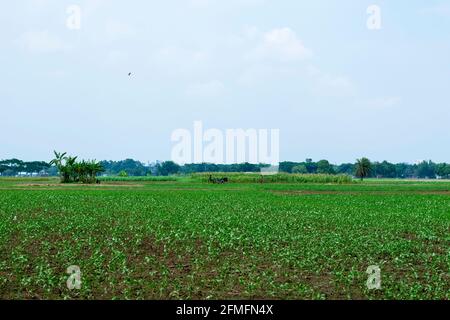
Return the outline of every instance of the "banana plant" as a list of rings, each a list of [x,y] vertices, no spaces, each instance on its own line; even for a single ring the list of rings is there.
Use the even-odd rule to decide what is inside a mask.
[[[62,183],[64,180],[64,176],[65,166],[63,163],[64,160],[67,153],[66,152],[62,153],[61,153],[54,151],[54,155],[55,157],[50,163],[50,165],[55,165],[57,168],[59,172],[61,181]]]
[[[96,160],[88,161],[82,160],[81,162],[77,162],[78,157],[66,156],[67,153],[59,153],[54,150],[55,158],[49,163],[52,165],[56,165],[59,171],[62,184],[63,183],[76,183],[80,182],[85,183],[95,183],[97,175],[104,170],[100,162],[94,161]]]

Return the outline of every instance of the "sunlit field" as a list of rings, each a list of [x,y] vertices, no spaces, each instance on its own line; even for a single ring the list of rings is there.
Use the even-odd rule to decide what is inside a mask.
[[[209,184],[198,179],[176,178],[171,181],[142,181],[130,179],[102,181],[100,185],[59,184],[58,179],[0,179],[0,299],[318,299],[450,299],[450,181],[427,182],[390,180],[341,183],[241,183]],[[381,269],[381,289],[369,289],[366,284],[368,277],[367,268],[374,265]],[[81,289],[68,290],[68,266],[79,266],[81,273]]]

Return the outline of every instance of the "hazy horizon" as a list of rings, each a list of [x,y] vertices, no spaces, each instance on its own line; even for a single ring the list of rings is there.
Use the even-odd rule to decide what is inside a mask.
[[[67,155],[72,156],[77,156],[78,159],[103,161],[116,161],[114,162],[123,161],[129,159],[141,162],[145,165],[158,162],[162,162],[172,160],[170,159],[154,159],[144,160],[127,157],[120,158],[114,159],[101,159],[89,157],[85,158],[78,156],[75,154],[68,152]],[[327,160],[332,165],[349,164],[347,163],[355,164],[356,160],[366,156],[363,156],[356,159],[347,161],[339,162],[335,162],[330,160],[326,158],[315,159],[308,157],[304,159],[280,159],[280,163],[285,162],[298,162],[296,163],[306,162],[307,159],[311,159],[314,163],[323,160]],[[395,164],[405,164],[412,165],[417,164],[424,161],[431,161],[435,163],[450,163],[447,161],[436,161],[433,159],[422,159],[411,162],[405,161],[390,161],[386,159],[369,159],[372,163],[376,162],[381,163],[384,161]],[[24,159],[16,157],[4,158],[0,158],[0,161],[10,160],[15,159],[20,160],[26,162],[41,161],[50,162],[55,156],[51,156],[46,159]],[[228,164],[221,163],[201,162],[204,163],[220,165],[230,165]],[[267,164],[265,163],[253,163],[256,164]],[[199,164],[197,163],[186,163],[189,164]],[[240,162],[236,164],[241,164],[244,162]]]

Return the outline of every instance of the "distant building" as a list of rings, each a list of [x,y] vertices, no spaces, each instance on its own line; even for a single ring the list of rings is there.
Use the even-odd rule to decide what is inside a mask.
[[[29,173],[31,172],[18,172],[16,175],[16,177],[36,177],[41,176],[40,173],[35,172]]]
[[[37,174],[41,177],[48,177],[49,175],[47,171],[43,170],[42,170]]]

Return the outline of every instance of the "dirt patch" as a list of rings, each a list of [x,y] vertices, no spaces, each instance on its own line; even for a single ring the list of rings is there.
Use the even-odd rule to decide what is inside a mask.
[[[95,188],[116,187],[141,187],[145,186],[141,184],[119,183],[113,183],[115,184],[110,183],[106,184],[107,183],[97,184],[72,184],[52,183],[32,183],[28,184],[16,184],[15,187],[24,187],[28,188],[33,187],[33,188],[46,187],[69,188],[82,187]]]
[[[417,239],[417,235],[413,233],[409,232],[402,232],[404,233],[400,234],[400,237],[407,240],[412,241]]]

